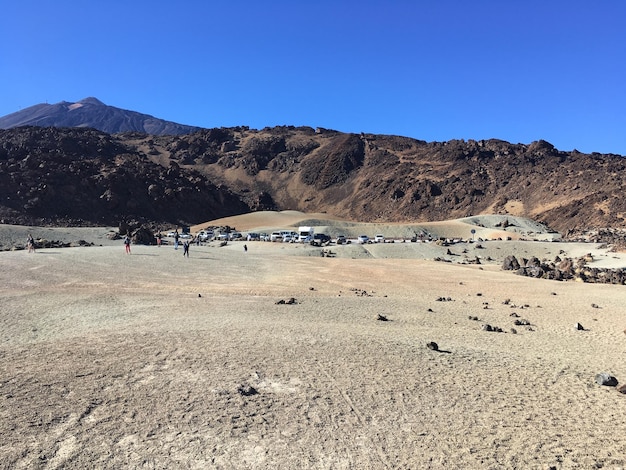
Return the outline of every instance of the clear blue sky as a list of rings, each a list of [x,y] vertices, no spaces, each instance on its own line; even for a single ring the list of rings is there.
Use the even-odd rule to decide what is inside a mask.
[[[626,154],[626,1],[622,0],[414,0],[222,1],[200,0],[179,1],[143,0],[73,1],[16,0],[3,2],[0,24],[0,117],[42,102],[77,101],[91,95],[110,105],[185,124],[205,127],[303,125],[344,131],[402,135],[430,141],[497,138],[518,144],[544,139],[562,150]]]

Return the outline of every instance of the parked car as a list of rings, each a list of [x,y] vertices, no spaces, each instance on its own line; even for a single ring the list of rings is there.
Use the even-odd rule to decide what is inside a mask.
[[[336,244],[340,245],[341,244],[346,244],[347,240],[345,236],[346,235],[338,235],[336,240]]]
[[[375,243],[383,243],[385,242],[385,238],[384,235],[380,234],[376,234],[378,235],[375,235],[374,240]]]
[[[231,232],[229,235],[229,239],[232,240],[238,240],[243,238],[242,234],[238,232]]]
[[[248,233],[246,238],[248,242],[249,241],[256,241],[260,240],[260,235],[257,233],[256,233],[250,232],[252,233]]]
[[[199,232],[198,232],[197,236],[200,240],[201,241],[206,241],[212,239],[214,235],[214,232],[212,231],[207,231],[203,230]]]
[[[179,235],[180,240],[181,239],[191,239],[192,237],[192,235],[188,233],[183,233]]]
[[[370,238],[366,235],[360,235],[357,240],[358,243],[360,244],[364,244],[369,243]]]
[[[322,233],[315,233],[313,237],[314,239],[320,242],[325,243],[330,241],[330,236],[326,234]]]
[[[274,242],[281,241],[282,241],[283,237],[284,236],[280,233],[282,232],[272,232],[272,234],[270,236],[270,241]]]
[[[166,237],[169,237],[174,238],[176,234],[176,232],[168,232],[166,235]]]
[[[262,241],[270,241],[270,235],[266,233],[261,233],[259,236],[259,240]]]
[[[285,243],[291,243],[295,240],[294,239],[291,234],[287,234],[283,235],[282,241]]]

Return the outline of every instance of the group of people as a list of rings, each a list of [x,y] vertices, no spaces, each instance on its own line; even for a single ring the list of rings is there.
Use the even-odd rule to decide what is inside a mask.
[[[125,250],[126,254],[131,254],[131,239],[129,234],[125,235],[124,240]],[[190,243],[186,239],[183,243],[183,256],[189,257],[189,251]],[[178,250],[180,238],[178,231],[176,230],[174,237],[175,242],[174,245],[174,249]],[[156,238],[157,246],[160,247],[162,243],[162,235],[160,230],[155,237]]]
[[[129,234],[127,234],[124,239],[125,250],[126,254],[131,254],[131,239]],[[189,257],[189,249],[192,242],[185,240],[182,244],[184,257]],[[174,249],[177,250],[180,244],[180,236],[177,229],[174,234]],[[157,246],[159,247],[161,246],[163,237],[160,231],[155,235]],[[246,253],[248,248],[248,247],[244,244],[243,248]],[[197,240],[199,246],[199,237]],[[34,250],[34,242],[33,244],[33,252]]]

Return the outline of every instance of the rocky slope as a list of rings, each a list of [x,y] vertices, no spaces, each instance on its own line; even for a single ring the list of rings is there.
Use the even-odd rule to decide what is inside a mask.
[[[216,214],[229,215],[249,210],[239,197],[223,187],[218,187],[201,174],[190,169],[181,169],[175,161],[165,166],[154,163],[140,154],[131,146],[126,145],[124,139],[89,129],[18,128],[0,132],[0,220],[4,223],[82,225],[115,225],[121,222],[166,222],[184,225],[198,220],[214,218]]]
[[[501,140],[426,142],[405,137],[367,134],[347,134],[330,130],[283,126],[254,131],[245,127],[207,129],[180,136],[160,136],[132,133],[111,135],[88,129],[19,128],[0,132],[0,214],[7,223],[46,220],[50,222],[114,223],[121,218],[176,223],[196,223],[222,216],[260,209],[324,212],[351,220],[368,221],[433,221],[486,213],[508,213],[538,220],[561,232],[602,227],[626,228],[626,202],[623,198],[626,160],[621,156],[559,151],[546,141],[515,145]]]

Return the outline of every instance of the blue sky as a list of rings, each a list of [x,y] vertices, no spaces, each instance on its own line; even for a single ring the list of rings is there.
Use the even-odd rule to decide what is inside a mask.
[[[411,0],[225,1],[198,0],[180,1],[110,0],[106,2],[24,0],[4,3],[0,25],[0,117],[42,102],[77,101],[91,95],[112,106],[133,110],[176,122],[210,128],[243,125],[258,129],[275,125],[318,126],[342,131],[402,135],[429,141],[497,138],[518,144],[544,139],[562,150],[626,154],[626,2],[622,0],[585,1],[573,0]]]

